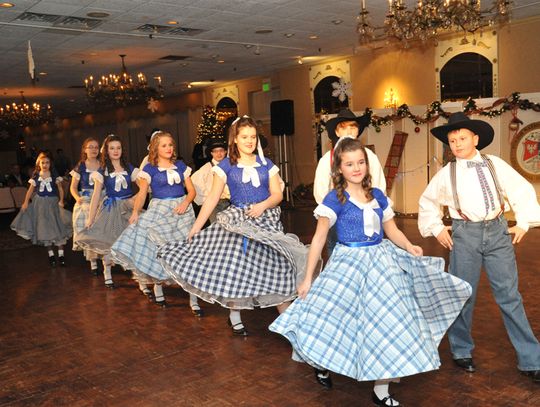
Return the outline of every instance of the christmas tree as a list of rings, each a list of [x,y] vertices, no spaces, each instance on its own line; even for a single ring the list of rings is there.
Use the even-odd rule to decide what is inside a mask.
[[[222,135],[224,128],[224,124],[227,118],[235,114],[234,113],[228,112],[216,111],[214,107],[210,106],[205,106],[202,114],[201,121],[197,127],[197,133],[196,144],[203,143],[209,138],[218,136]]]

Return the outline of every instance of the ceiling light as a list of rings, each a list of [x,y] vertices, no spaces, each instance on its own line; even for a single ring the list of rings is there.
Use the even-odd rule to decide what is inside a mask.
[[[41,76],[45,76],[49,73],[45,72],[39,72],[39,75]]]
[[[20,127],[33,126],[49,122],[53,120],[54,116],[50,104],[42,108],[40,104],[36,103],[29,104],[24,97],[24,92],[20,90],[21,98],[21,103],[11,102],[13,103],[5,105],[5,108],[0,107],[0,130],[12,131]]]
[[[286,33],[283,35],[287,38],[290,38],[294,36],[296,34],[292,33]]]
[[[172,25],[178,25],[179,23],[178,21],[172,20],[170,21],[168,21],[167,24]]]
[[[224,62],[225,64],[225,60],[219,59],[221,60],[217,60],[217,63],[223,64]]]
[[[257,45],[255,51],[254,49],[254,54],[256,55],[260,55],[261,53],[259,45]]]
[[[303,65],[303,60],[301,56],[299,58],[298,56],[297,63],[301,65],[302,63]]]
[[[105,18],[110,16],[110,14],[105,12],[90,12],[86,14],[88,15],[86,16],[90,17],[95,18]]]
[[[311,40],[315,40],[319,38],[317,35],[310,35],[309,38]]]
[[[247,49],[249,49],[253,47],[253,44],[244,44],[244,47]]]
[[[187,86],[187,88],[192,88],[192,84],[190,83],[188,83]]]
[[[260,29],[255,31],[256,34],[268,34],[273,32],[273,30],[269,29]]]
[[[3,8],[10,8],[14,7],[14,4],[13,3],[3,2],[1,4],[0,2],[0,7]]]
[[[344,22],[342,21],[344,20],[338,19],[334,19],[336,20],[332,20],[332,23],[336,25],[338,25]]]

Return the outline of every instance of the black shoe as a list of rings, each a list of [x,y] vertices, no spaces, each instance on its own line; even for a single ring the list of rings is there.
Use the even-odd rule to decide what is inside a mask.
[[[196,316],[197,317],[202,317],[204,314],[203,310],[202,310],[198,304],[194,304],[192,305],[191,306],[191,310],[192,314]]]
[[[229,326],[231,327],[233,335],[238,336],[248,336],[248,333],[244,326],[242,322],[237,323],[233,325],[229,318],[227,320]]]
[[[154,299],[152,291],[148,288],[144,288],[145,289],[141,290],[141,293],[146,296],[149,301],[154,301]]]
[[[115,287],[113,280],[105,280],[105,286],[109,289],[114,289]]]
[[[321,370],[314,368],[314,372],[315,374],[316,380],[319,384],[328,389],[332,388],[333,383],[328,370]]]
[[[520,371],[520,373],[531,378],[533,382],[538,383],[540,383],[540,370],[533,370],[529,371]]]
[[[453,359],[454,363],[459,367],[466,371],[467,372],[471,373],[475,372],[475,365],[472,358],[460,358],[456,359]]]
[[[49,256],[49,263],[51,267],[56,267],[56,259],[54,255],[53,256]]]
[[[165,308],[169,305],[168,304],[164,298],[161,300],[155,300],[155,304],[163,308]]]
[[[383,398],[382,400],[378,398],[378,396],[374,393],[376,392],[372,392],[372,400],[375,405],[380,406],[386,406],[391,407],[389,406],[398,407],[402,405],[399,402],[393,398],[393,394]]]
[[[99,272],[97,268],[95,269],[91,269],[91,271],[92,275],[97,277],[99,274]]]
[[[66,266],[65,261],[65,260],[64,256],[59,256],[58,259],[60,266],[64,267]]]

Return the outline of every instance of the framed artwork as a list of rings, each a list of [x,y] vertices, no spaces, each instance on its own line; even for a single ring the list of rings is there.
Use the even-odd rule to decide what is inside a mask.
[[[540,122],[535,122],[526,126],[515,135],[512,141],[511,148],[511,161],[514,168],[529,181],[540,181],[540,150],[539,146],[540,142]]]

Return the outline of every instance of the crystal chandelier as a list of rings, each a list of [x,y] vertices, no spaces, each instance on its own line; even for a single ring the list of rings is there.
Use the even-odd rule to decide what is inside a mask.
[[[409,46],[410,42],[417,41],[425,43],[429,40],[436,40],[439,34],[451,31],[457,31],[465,34],[480,31],[485,27],[490,27],[508,22],[510,17],[510,0],[493,0],[487,8],[482,9],[481,0],[418,0],[414,9],[408,9],[403,0],[389,0],[387,13],[382,27],[375,27],[371,23],[365,0],[362,0],[362,8],[357,18],[357,32],[360,44],[365,45],[375,40],[384,39],[398,41],[405,47]],[[383,34],[376,35],[375,30],[383,30]]]
[[[144,103],[153,97],[155,99],[163,97],[163,88],[160,76],[154,77],[156,84],[156,88],[149,86],[145,75],[139,72],[135,81],[128,72],[124,63],[125,53],[120,55],[122,63],[121,71],[118,75],[112,73],[107,76],[102,76],[97,82],[92,75],[91,75],[84,80],[87,96],[90,102],[97,108],[101,107],[122,106]]]
[[[50,104],[45,107],[37,103],[28,104],[24,96],[24,92],[20,90],[21,98],[21,103],[12,102],[4,107],[0,107],[0,130],[5,130],[9,131],[20,127],[33,126],[49,122],[55,119]]]

